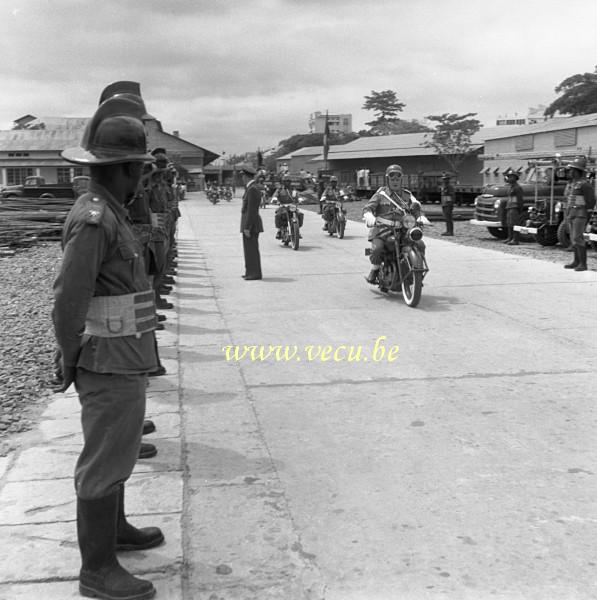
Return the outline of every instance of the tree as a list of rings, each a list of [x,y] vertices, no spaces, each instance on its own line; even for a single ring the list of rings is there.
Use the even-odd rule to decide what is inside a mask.
[[[397,114],[402,111],[406,105],[398,100],[395,92],[391,90],[386,90],[378,92],[372,90],[371,95],[365,97],[365,102],[362,108],[366,110],[373,110],[376,120],[365,123],[373,128],[377,127],[382,127],[397,120]]]
[[[474,118],[477,113],[469,113],[462,115],[445,113],[441,115],[427,116],[427,119],[437,123],[434,131],[426,136],[424,146],[434,148],[438,155],[446,160],[457,175],[460,165],[472,147],[471,137],[482,127],[480,121]]]
[[[549,117],[553,117],[555,113],[573,116],[593,113],[597,112],[597,65],[594,73],[576,74],[567,78],[563,81],[555,88],[555,92],[562,95],[548,106],[544,112],[545,116]]]

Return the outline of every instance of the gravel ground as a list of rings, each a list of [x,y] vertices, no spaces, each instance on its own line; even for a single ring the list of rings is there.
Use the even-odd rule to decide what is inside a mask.
[[[570,260],[570,253],[558,245],[551,247],[544,247],[535,242],[523,242],[518,246],[509,246],[491,235],[486,228],[471,225],[468,221],[472,216],[472,207],[455,207],[454,237],[441,237],[441,233],[446,230],[441,220],[441,206],[436,205],[424,205],[424,211],[433,224],[424,228],[424,237],[437,238],[454,243],[473,247],[498,250],[506,253],[564,264]],[[349,219],[360,221],[362,214],[362,208],[366,201],[345,202],[347,213]],[[597,269],[597,263],[594,253],[590,251],[588,265],[589,269]],[[303,205],[303,209],[317,211],[318,207],[311,205]]]
[[[53,376],[54,335],[51,321],[52,287],[61,255],[60,243],[48,242],[26,249],[20,250],[13,257],[0,257],[0,288],[3,292],[0,304],[0,321],[2,325],[2,334],[0,338],[0,444],[0,455],[6,454],[10,447],[7,441],[11,434],[28,430],[50,394],[50,382]]]

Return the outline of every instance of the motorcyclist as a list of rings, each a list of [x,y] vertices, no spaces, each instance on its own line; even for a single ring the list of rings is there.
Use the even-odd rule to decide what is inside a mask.
[[[277,229],[276,239],[282,239],[282,235],[283,229],[286,225],[287,212],[286,205],[293,204],[298,202],[296,191],[292,189],[292,181],[290,175],[284,173],[281,180],[281,186],[276,190],[272,196],[272,202],[280,204],[275,214],[275,225]],[[297,215],[299,222],[299,227],[302,227],[303,221],[303,213],[297,209]]]
[[[334,202],[343,200],[339,190],[337,189],[338,181],[337,177],[332,176],[329,181],[329,185],[324,190],[320,198],[320,211],[324,220],[323,230],[327,232],[334,218]]]
[[[376,217],[381,216],[389,218],[400,209],[408,211],[418,220],[421,216],[421,204],[410,191],[404,188],[402,183],[403,171],[400,165],[392,164],[385,170],[385,185],[379,188],[363,208],[363,218],[367,226],[371,228],[368,237],[371,244],[370,262],[372,266],[369,275],[365,278],[369,284],[377,284],[379,271],[386,242],[382,236],[385,226],[376,226]],[[425,249],[424,242],[421,240],[416,244],[424,255]]]

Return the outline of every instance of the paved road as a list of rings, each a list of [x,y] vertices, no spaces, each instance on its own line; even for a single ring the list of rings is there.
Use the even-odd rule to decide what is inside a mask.
[[[212,207],[199,193],[185,200],[179,230],[179,275],[174,298],[177,308],[158,339],[169,375],[151,382],[148,407],[157,424],[158,458],[138,464],[129,484],[131,520],[161,524],[168,538],[164,547],[122,559],[129,568],[152,577],[158,588],[158,598],[215,600],[252,599],[400,600],[407,599],[588,599],[597,596],[597,527],[594,371],[597,329],[593,319],[597,292],[597,272],[574,273],[554,264],[428,239],[429,272],[420,306],[415,310],[366,286],[365,225],[350,221],[344,241],[324,235],[318,215],[306,212],[302,244],[297,253],[273,240],[273,208],[262,211],[267,231],[261,241],[264,280],[243,282],[238,199]],[[71,394],[53,399],[40,423],[40,429],[22,440],[22,451],[0,463],[0,531],[0,598],[75,598],[78,555],[75,542],[71,472],[79,443],[76,398]],[[222,348],[270,345],[296,353],[291,360],[226,359]]]

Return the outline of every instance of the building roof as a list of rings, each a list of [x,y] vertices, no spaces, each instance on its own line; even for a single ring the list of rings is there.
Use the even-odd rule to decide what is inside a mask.
[[[323,146],[308,146],[306,147],[302,147],[276,159],[277,161],[284,160],[289,160],[293,157],[300,156],[314,156],[323,152]]]
[[[487,140],[500,139],[525,135],[529,135],[535,133],[539,133],[597,125],[597,113],[590,113],[592,114],[581,115],[574,117],[560,118],[560,117],[541,122],[536,124],[519,126],[514,129],[507,127],[499,127],[493,128],[491,137],[486,137]]]
[[[23,129],[19,130],[0,131],[0,150],[5,152],[20,151],[54,151],[58,152],[70,147],[78,145],[80,141],[82,133],[82,129],[56,129],[34,130]]]
[[[341,160],[375,158],[387,158],[407,156],[428,156],[437,154],[436,149],[424,146],[427,137],[431,132],[419,132],[421,133],[397,134],[393,135],[362,137],[343,145],[330,146],[328,160]],[[502,126],[504,127],[484,128],[472,136],[472,150],[477,150],[483,146],[485,141],[495,134],[496,130],[505,130],[512,132],[521,128],[521,126]],[[323,155],[319,155],[313,160],[323,160]]]

